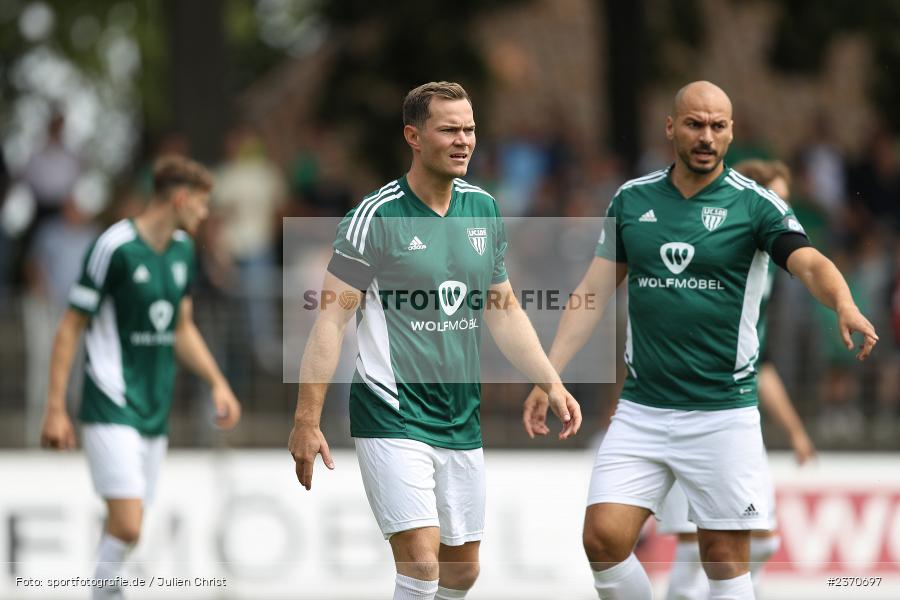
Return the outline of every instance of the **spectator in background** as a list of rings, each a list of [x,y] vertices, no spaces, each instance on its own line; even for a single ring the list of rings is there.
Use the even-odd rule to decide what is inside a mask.
[[[871,139],[866,156],[851,170],[850,185],[855,210],[863,210],[868,219],[879,221],[888,220],[895,232],[900,225],[900,164],[897,159],[896,142],[888,129],[878,128]],[[862,224],[861,231],[868,225],[868,221]]]
[[[46,218],[34,236],[25,263],[25,275],[26,289],[22,307],[26,360],[26,443],[36,445],[39,440],[44,399],[47,395],[47,376],[55,329],[66,306],[69,291],[77,279],[83,256],[99,231],[91,222],[91,215],[76,196],[62,204],[60,214]],[[80,368],[74,370],[72,391],[80,389]],[[75,362],[80,365],[80,355]],[[70,393],[69,401],[74,400]]]
[[[321,134],[317,129],[313,129],[304,135],[296,153],[290,161],[287,169],[289,186],[292,197],[298,206],[292,212],[294,216],[306,216],[317,213],[316,208],[319,203],[319,183],[321,167],[318,158],[317,148],[320,144]]]
[[[10,270],[12,250],[12,242],[3,225],[2,220],[0,220],[0,304],[6,303],[8,292],[8,287],[10,283]],[[3,151],[1,144],[0,146],[0,215],[2,215],[7,193],[10,186],[10,178]]]
[[[860,407],[860,367],[833,333],[839,329],[836,314],[815,302],[814,307],[815,321],[818,325],[818,342],[815,346],[826,364],[820,378],[818,394],[824,405],[819,414],[816,429],[822,444],[852,444],[861,441],[864,434],[865,423]],[[872,300],[861,289],[858,259],[854,252],[842,249],[834,252],[834,263],[846,277],[847,284],[857,305],[861,310],[871,314]]]
[[[772,316],[771,320],[778,325],[770,330],[771,341],[768,345],[768,351],[783,377],[797,397],[815,397],[818,392],[813,385],[798,387],[798,382],[811,380],[813,376],[804,371],[814,359],[819,358],[819,347],[816,341],[817,325],[813,308],[814,301],[801,281],[781,270],[775,274],[774,286],[779,292],[774,294],[769,312]],[[809,179],[803,162],[798,157],[793,166],[793,182],[790,187],[791,197],[787,198],[797,218],[803,225],[810,243],[815,247],[831,250],[834,246],[827,214],[811,197],[809,190]]]
[[[870,304],[873,324],[887,331],[891,331],[892,314],[891,303],[895,266],[890,250],[888,227],[879,224],[869,228],[867,234],[859,238],[856,254],[856,279],[858,294],[862,301]],[[865,394],[866,403],[862,408],[863,412],[874,414],[870,433],[875,440],[882,443],[888,443],[896,439],[896,409],[900,392],[897,373],[900,362],[895,346],[889,342],[884,352],[880,352],[873,363],[863,369],[862,379],[874,383],[873,394]]]
[[[551,158],[547,150],[547,141],[529,127],[521,125],[518,133],[500,142],[498,149],[499,184],[498,197],[506,217],[523,216],[531,212],[543,179],[549,170]]]
[[[221,227],[221,242],[233,269],[230,284],[231,291],[236,294],[246,310],[249,333],[255,358],[263,366],[281,371],[281,340],[276,323],[275,299],[280,295],[281,286],[276,257],[276,245],[281,228],[280,220],[286,203],[286,188],[283,175],[267,158],[261,139],[251,130],[245,127],[236,127],[226,136],[226,162],[220,167],[213,196],[213,212]]]
[[[288,181],[292,202],[285,216],[298,217],[334,217],[343,216],[355,201],[353,193],[347,183],[348,166],[339,139],[331,132],[316,126],[305,127],[297,152],[287,166]]]
[[[759,120],[754,116],[755,111],[753,105],[745,105],[738,108],[735,112],[744,115],[743,118],[734,122],[735,142],[729,147],[726,162],[731,166],[743,161],[755,159],[764,160],[771,160],[775,158],[769,146],[769,142],[761,136],[755,124]]]
[[[23,179],[33,193],[36,204],[35,216],[26,234],[24,243],[26,253],[35,234],[45,220],[59,214],[68,200],[82,171],[82,165],[78,156],[67,148],[63,141],[65,118],[59,111],[53,113],[47,127],[46,139],[43,146],[29,159],[23,173]]]
[[[846,167],[842,149],[834,140],[831,124],[824,112],[816,118],[811,140],[800,153],[802,165],[807,174],[810,198],[826,211],[832,223],[838,222],[844,214],[846,199]]]
[[[884,443],[896,442],[896,429],[900,399],[900,256],[894,256],[894,275],[890,284],[890,293],[889,310],[893,343],[886,352],[885,365],[880,373],[877,394],[877,404],[875,417],[874,438],[878,441]]]

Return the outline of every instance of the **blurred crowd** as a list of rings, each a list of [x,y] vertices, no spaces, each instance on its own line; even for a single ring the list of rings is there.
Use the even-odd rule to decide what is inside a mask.
[[[873,129],[863,154],[855,157],[833,140],[826,119],[817,119],[793,156],[777,156],[750,131],[738,130],[727,159],[731,164],[746,158],[780,158],[792,166],[792,205],[813,244],[834,260],[849,282],[857,303],[878,329],[881,340],[871,360],[861,365],[841,344],[833,314],[820,308],[799,283],[780,272],[770,308],[769,354],[778,367],[804,419],[821,447],[896,448],[895,430],[900,399],[900,263],[897,244],[900,225],[900,163],[897,140],[885,129]],[[282,357],[281,273],[283,216],[343,216],[375,182],[344,181],[324,160],[335,140],[322,132],[311,132],[308,144],[283,165],[271,160],[264,138],[250,126],[238,125],[225,134],[209,218],[197,238],[200,271],[197,318],[238,396],[246,403],[250,430],[258,423],[251,442],[261,445],[282,445],[293,400],[293,386],[281,385]],[[150,168],[155,157],[169,153],[191,154],[189,139],[175,131],[161,136],[101,202],[83,159],[64,143],[65,115],[55,113],[47,124],[46,138],[22,168],[12,173],[0,159],[0,225],[0,297],[4,305],[5,329],[19,327],[24,346],[18,362],[5,352],[0,379],[21,381],[21,386],[0,385],[2,410],[24,410],[26,443],[34,443],[44,399],[53,331],[90,242],[111,222],[138,214],[151,193]],[[626,179],[670,164],[670,150],[663,144],[646,150],[633,169],[608,148],[574,141],[583,138],[562,130],[544,132],[524,130],[499,139],[481,139],[467,179],[496,195],[505,216],[571,217],[602,216],[611,197]],[[488,387],[486,394],[496,393],[501,401],[484,403],[485,433],[490,436],[492,420],[507,422],[502,431],[517,430],[521,390]],[[609,402],[609,386],[582,386],[582,404],[599,422]],[[200,402],[185,409],[189,415],[204,415]],[[190,381],[179,384],[192,393],[200,388]],[[185,439],[194,440],[199,429],[188,429]],[[626,303],[619,302],[620,319]]]

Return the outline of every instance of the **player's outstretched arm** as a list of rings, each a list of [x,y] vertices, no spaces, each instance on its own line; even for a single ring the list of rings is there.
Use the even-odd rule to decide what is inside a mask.
[[[90,319],[87,315],[70,307],[64,314],[59,324],[53,346],[50,367],[48,396],[43,419],[40,444],[44,447],[64,450],[74,448],[76,443],[73,425],[66,411],[65,399],[69,376],[80,336]]]
[[[222,429],[229,430],[236,426],[240,419],[241,406],[215,361],[193,319],[193,306],[191,297],[183,297],[179,309],[179,321],[176,329],[175,344],[176,355],[180,362],[210,385],[212,398],[216,412],[216,425]]]
[[[512,287],[508,280],[501,283],[492,285],[489,297],[493,300],[487,303],[484,314],[485,321],[497,345],[509,361],[547,394],[548,404],[564,424],[558,438],[563,440],[577,433],[582,421],[580,406],[562,384],[559,376],[542,349],[539,339],[527,315],[516,300]]]
[[[595,257],[585,275],[573,293],[562,316],[549,356],[552,365],[560,374],[588,340],[599,322],[614,291],[627,275],[627,264],[616,262],[600,257]],[[532,439],[536,435],[544,435],[550,431],[546,425],[546,415],[549,405],[546,393],[535,385],[525,402],[523,412],[523,424],[526,432]]]
[[[758,392],[760,405],[782,428],[789,436],[796,460],[801,465],[815,458],[816,450],[792,403],[785,387],[777,371],[772,363],[766,362],[761,364],[758,380]]]
[[[846,281],[832,262],[812,247],[802,247],[792,252],[788,257],[786,264],[788,271],[802,281],[807,288],[819,302],[835,311],[837,315],[840,334],[849,351],[853,349],[852,333],[859,332],[865,337],[856,358],[863,360],[869,355],[879,339],[872,324],[863,316],[854,302]]]
[[[321,453],[324,464],[331,470],[334,465],[327,442],[320,428],[321,414],[327,389],[339,362],[341,344],[347,324],[363,301],[363,293],[328,272],[325,277],[319,312],[309,337],[301,360],[299,393],[294,418],[294,424],[289,438],[288,447],[295,461],[295,469],[298,480],[307,490],[311,489],[313,471],[316,455]],[[329,302],[325,299],[330,297],[337,300]]]

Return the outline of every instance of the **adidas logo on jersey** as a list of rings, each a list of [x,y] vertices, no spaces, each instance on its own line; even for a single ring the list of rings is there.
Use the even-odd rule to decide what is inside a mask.
[[[656,217],[653,209],[651,209],[646,212],[639,218],[639,222],[658,222]]]
[[[752,503],[744,510],[742,517],[756,517],[760,515]]]
[[[141,264],[133,273],[133,281],[136,283],[147,283],[150,279],[150,273],[148,269],[145,265]]]
[[[409,245],[407,249],[411,251],[418,250],[423,250],[428,247],[417,237],[419,236],[414,236]]]

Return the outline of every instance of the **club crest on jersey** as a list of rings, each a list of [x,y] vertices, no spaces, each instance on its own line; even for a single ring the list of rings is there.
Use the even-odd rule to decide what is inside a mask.
[[[463,303],[468,290],[466,284],[455,280],[447,280],[440,284],[438,291],[438,297],[441,308],[447,316],[453,316]]]
[[[467,228],[467,234],[471,245],[479,255],[483,255],[486,247],[486,241],[487,233],[486,228]]]
[[[173,306],[167,301],[163,300],[159,300],[150,304],[149,311],[149,317],[153,325],[157,332],[162,332],[167,329],[172,319],[174,312]]]
[[[183,262],[178,262],[172,263],[171,268],[174,281],[181,288],[185,287],[187,279],[187,265]]]
[[[716,207],[702,207],[701,219],[704,226],[711,232],[718,228],[725,220],[727,216],[728,209]]]

